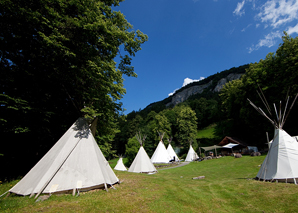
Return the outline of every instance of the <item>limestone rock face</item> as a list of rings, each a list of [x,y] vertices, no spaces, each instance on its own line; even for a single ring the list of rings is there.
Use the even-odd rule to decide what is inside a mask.
[[[196,94],[201,93],[206,89],[208,89],[214,92],[220,92],[220,91],[226,83],[233,80],[240,79],[240,78],[242,74],[231,73],[226,77],[219,80],[214,89],[213,88],[209,88],[212,84],[213,83],[212,80],[207,83],[208,84],[199,85],[195,85],[191,87],[185,89],[181,91],[176,93],[172,96],[172,100],[166,105],[167,107],[171,105],[175,106],[176,105],[179,103],[186,101],[189,97]]]
[[[209,83],[202,85],[197,86],[193,86],[189,88],[183,90],[183,91],[176,93],[173,95],[171,103],[167,104],[170,105],[172,104],[175,105],[179,103],[183,102],[189,98],[192,95],[199,93],[201,93],[208,87],[212,84],[212,81],[209,82]]]
[[[242,74],[238,74],[233,73],[229,74],[226,78],[223,78],[219,81],[218,82],[216,86],[213,91],[214,92],[220,92],[220,91],[226,83],[233,80],[240,79],[240,78]]]

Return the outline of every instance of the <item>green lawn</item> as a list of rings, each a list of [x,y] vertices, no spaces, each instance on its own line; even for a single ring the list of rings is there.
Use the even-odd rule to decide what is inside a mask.
[[[194,162],[182,167],[165,170],[160,170],[157,174],[151,175],[131,173],[127,172],[115,171],[116,175],[124,182],[115,186],[116,190],[111,189],[107,192],[103,190],[99,190],[82,193],[78,198],[71,195],[53,195],[48,200],[36,203],[34,199],[28,197],[10,196],[6,198],[0,198],[0,212],[203,212],[297,212],[298,186],[293,184],[263,182],[252,180],[256,175],[265,156],[255,157],[245,156],[241,158],[226,157],[200,162]],[[18,181],[7,183],[0,184],[0,194],[4,193]],[[191,179],[198,176],[205,176],[205,179],[197,180]],[[114,167],[117,160],[113,160],[110,166]]]

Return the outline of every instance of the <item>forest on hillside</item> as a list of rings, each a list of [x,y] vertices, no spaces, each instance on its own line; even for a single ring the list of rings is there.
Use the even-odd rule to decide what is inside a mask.
[[[96,2],[89,0],[83,2],[62,0],[54,3],[48,0],[38,3],[32,0],[24,1],[8,0],[0,3],[0,67],[1,71],[0,86],[0,131],[1,137],[0,162],[2,166],[1,178],[13,178],[26,173],[59,139],[78,117],[85,117],[91,121],[98,118],[95,138],[105,157],[109,159],[133,149],[137,146],[135,138],[136,131],[146,135],[145,148],[149,155],[153,153],[155,147],[158,142],[158,132],[165,132],[164,142],[173,137],[173,146],[180,148],[180,154],[185,153],[189,142],[196,149],[203,144],[215,143],[226,135],[238,137],[250,144],[260,146],[264,145],[266,130],[272,138],[273,127],[248,104],[247,97],[260,107],[262,103],[256,92],[259,85],[270,103],[278,103],[281,99],[283,104],[287,94],[293,97],[298,91],[298,37],[293,38],[285,34],[279,47],[275,53],[269,53],[266,58],[248,66],[242,78],[228,83],[220,93],[207,92],[191,97],[186,101],[175,106],[166,107],[169,98],[155,104],[151,104],[143,110],[124,115],[120,101],[125,93],[123,82],[123,76],[137,77],[132,65],[132,59],[149,37],[138,30],[136,32],[121,12],[113,10],[122,0]],[[216,123],[216,138],[204,141],[196,139],[197,131],[213,123]],[[297,134],[295,120],[298,114],[298,106],[296,102],[284,128],[291,135]],[[225,72],[208,77],[216,82]],[[120,64],[116,67],[115,57],[120,57]]]
[[[143,110],[132,112],[120,123],[120,133],[116,135],[114,147],[120,153],[124,153],[127,148],[138,145],[133,139],[136,132],[141,131],[148,136],[144,147],[147,151],[149,156],[153,154],[154,150],[158,143],[158,131],[165,132],[165,138],[173,138],[172,146],[180,148],[180,156],[184,154],[188,151],[188,145],[190,141],[197,152],[199,146],[206,146],[218,144],[225,136],[236,137],[250,145],[258,147],[262,149],[267,147],[266,142],[267,142],[266,131],[269,135],[269,138],[273,138],[274,128],[267,119],[263,117],[249,104],[248,99],[265,111],[266,109],[257,91],[261,89],[273,111],[274,107],[273,103],[281,107],[283,113],[285,109],[287,95],[290,96],[287,110],[289,110],[293,100],[298,91],[298,76],[297,72],[298,64],[298,37],[293,38],[285,34],[283,37],[283,42],[275,53],[269,53],[265,58],[256,63],[246,66],[246,73],[238,80],[234,80],[227,83],[219,93],[213,92],[209,89],[202,93],[194,95],[184,102],[172,107],[166,107],[169,98],[159,102],[151,104]],[[284,128],[290,135],[297,135],[297,126],[295,119],[298,115],[298,104],[295,103],[286,121]],[[196,140],[196,132],[212,124],[216,124],[214,138]],[[224,76],[224,72],[213,75],[211,78],[220,80]],[[236,67],[228,71],[239,72]],[[272,119],[277,120],[274,113]],[[203,84],[209,81],[197,82]],[[167,139],[163,141],[167,145]],[[191,83],[188,87],[194,86]]]

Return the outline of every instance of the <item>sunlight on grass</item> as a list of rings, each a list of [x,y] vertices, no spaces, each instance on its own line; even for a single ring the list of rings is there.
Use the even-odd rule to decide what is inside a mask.
[[[185,166],[181,167],[164,170],[159,170],[157,174],[152,175],[140,174],[118,171],[114,171],[118,177],[122,182],[120,185],[115,185],[116,190],[111,189],[107,192],[103,190],[98,190],[82,193],[78,198],[71,195],[52,195],[48,200],[36,203],[34,199],[26,197],[21,197],[13,195],[0,199],[0,211],[7,212],[296,212],[298,209],[296,203],[298,196],[298,190],[297,186],[293,184],[262,182],[253,180],[256,175],[265,156],[256,157],[244,156],[241,158],[225,157],[201,162],[193,162]],[[17,182],[16,181],[8,183],[1,183],[0,188],[1,195]],[[191,178],[204,175],[206,179],[195,180]],[[115,166],[118,159],[113,159],[109,165]]]
[[[199,130],[198,129],[197,135],[197,139],[204,138],[214,138],[214,133],[216,125],[214,124],[211,125],[203,129]]]

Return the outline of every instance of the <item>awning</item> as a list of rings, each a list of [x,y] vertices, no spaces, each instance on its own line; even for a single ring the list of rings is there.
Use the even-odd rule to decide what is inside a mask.
[[[238,144],[230,143],[221,147],[224,148],[233,148],[235,146],[240,145]]]
[[[213,145],[213,146],[204,147],[200,147],[206,151],[213,150],[213,149],[222,148],[222,146]]]

